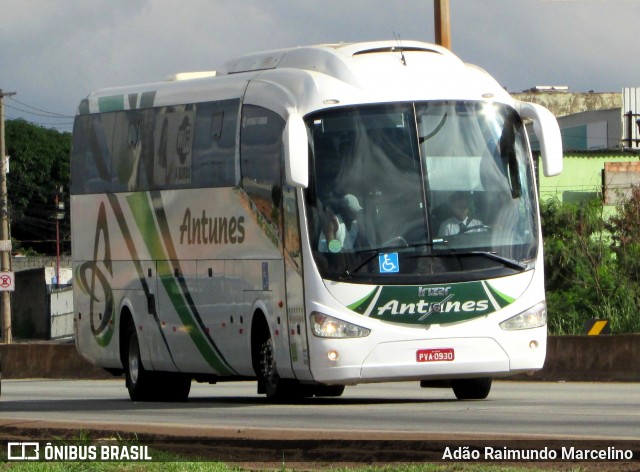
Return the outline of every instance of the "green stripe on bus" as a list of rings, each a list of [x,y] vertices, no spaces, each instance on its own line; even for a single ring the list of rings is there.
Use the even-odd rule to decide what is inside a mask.
[[[129,194],[126,198],[146,246],[151,256],[157,263],[157,272],[174,308],[190,337],[207,363],[219,373],[225,375],[230,375],[235,373],[223,360],[207,341],[195,322],[194,317],[189,307],[185,302],[185,295],[174,277],[172,267],[164,251],[160,236],[156,228],[152,210],[149,204],[146,193]]]
[[[108,112],[119,111],[124,109],[124,95],[118,95],[112,96],[102,97],[98,98],[98,107],[100,112]]]
[[[118,197],[114,194],[110,192],[107,196],[113,212],[123,237],[124,242],[127,247],[136,271],[138,275],[138,280],[141,286],[147,300],[151,294],[151,290],[143,270],[138,253],[124,216]],[[173,355],[170,350],[166,336],[162,329],[159,319],[154,315],[154,321],[169,355],[173,364],[176,365]]]
[[[503,308],[509,305],[515,301],[516,299],[503,293],[494,288],[488,281],[486,287],[494,298],[501,308]]]
[[[361,314],[365,313],[367,309],[371,303],[376,293],[380,289],[377,287],[373,289],[372,288],[371,292],[361,299],[347,306],[351,310],[355,311]]]

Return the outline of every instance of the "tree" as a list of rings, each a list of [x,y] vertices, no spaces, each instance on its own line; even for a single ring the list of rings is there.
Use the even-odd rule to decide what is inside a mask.
[[[607,223],[607,229],[612,235],[611,248],[615,255],[616,265],[617,270],[625,282],[621,287],[624,292],[624,309],[618,311],[617,315],[619,328],[624,332],[639,332],[640,319],[637,312],[640,305],[640,186],[633,186],[629,196],[618,205],[616,215],[610,218]]]
[[[7,181],[12,238],[18,247],[35,250],[39,252],[51,254],[55,253],[55,242],[54,197],[61,187],[63,191],[62,197],[68,210],[69,200],[69,160],[71,145],[71,133],[63,133],[31,124],[23,120],[10,120],[6,122],[5,135],[7,153],[10,157],[10,172]],[[69,212],[66,210],[64,220],[60,221],[60,239],[68,242],[70,233],[69,220]],[[68,250],[69,244],[61,245]]]
[[[617,214],[609,219],[607,228],[611,233],[613,242],[612,247],[617,257],[620,268],[629,277],[635,280],[640,280],[640,186],[633,186],[631,190],[630,196],[621,202],[618,208]]]
[[[541,203],[541,212],[544,243],[545,269],[549,326],[551,334],[583,334],[583,323],[591,318],[610,319],[612,331],[616,333],[640,332],[640,319],[637,315],[637,307],[640,302],[640,225],[637,218],[640,213],[640,190],[634,190],[630,199],[624,201],[617,207],[615,216],[605,219],[603,215],[603,200],[597,199],[575,205],[552,200]]]

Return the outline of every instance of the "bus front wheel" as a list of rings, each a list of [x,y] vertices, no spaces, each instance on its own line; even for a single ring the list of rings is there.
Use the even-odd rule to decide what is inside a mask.
[[[262,382],[263,391],[269,399],[276,399],[284,397],[284,383],[278,374],[275,359],[272,339],[269,337],[263,341],[260,347],[260,356],[259,360],[260,364],[260,377],[259,381]]]
[[[278,374],[272,339],[269,337],[264,340],[260,346],[259,365],[259,393],[265,393],[268,399],[278,402],[283,401],[294,401],[302,398],[314,396],[313,386],[300,384],[297,380],[291,379],[282,379]]]
[[[450,382],[455,395],[460,400],[476,400],[485,399],[489,394],[492,384],[492,379],[488,377],[481,378],[461,379],[455,379]]]

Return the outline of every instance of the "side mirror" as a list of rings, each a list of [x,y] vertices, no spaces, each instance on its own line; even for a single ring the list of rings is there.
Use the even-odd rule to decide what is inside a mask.
[[[563,168],[563,155],[561,133],[556,118],[549,110],[542,106],[533,103],[516,101],[516,109],[522,118],[533,120],[533,126],[534,132],[540,143],[540,148],[543,165],[544,176],[552,176],[560,174]]]
[[[307,129],[303,119],[297,112],[291,111],[287,120],[283,133],[285,168],[285,174],[287,183],[294,187],[307,188],[309,180],[308,155],[308,146]]]

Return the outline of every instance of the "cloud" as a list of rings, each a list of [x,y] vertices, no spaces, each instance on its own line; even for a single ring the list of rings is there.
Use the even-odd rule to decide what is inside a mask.
[[[434,41],[433,3],[419,0],[327,0],[320,2],[297,0],[190,0],[186,3],[167,0],[28,0],[4,0],[0,27],[0,89],[19,92],[16,98],[31,105],[58,113],[73,115],[80,100],[94,90],[103,87],[161,80],[175,72],[215,69],[231,58],[249,52],[320,43],[360,41],[395,38]],[[482,66],[510,91],[518,91],[540,84],[567,85],[574,91],[618,91],[624,86],[640,86],[634,56],[634,33],[640,10],[640,2],[633,0],[472,0],[450,0],[452,48],[463,60]],[[42,122],[47,118],[28,115],[8,108],[9,119],[22,116],[31,121]]]

